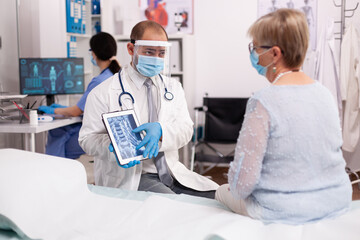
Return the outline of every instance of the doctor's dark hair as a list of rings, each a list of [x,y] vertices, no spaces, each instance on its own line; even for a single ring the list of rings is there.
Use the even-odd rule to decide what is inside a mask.
[[[130,35],[131,42],[134,44],[136,40],[142,40],[143,35],[147,29],[150,29],[160,34],[164,33],[166,35],[166,39],[168,40],[168,36],[164,28],[159,24],[153,21],[147,20],[146,21],[142,21],[136,24],[133,28]]]
[[[283,8],[268,14],[260,18],[252,25],[248,31],[249,36],[253,38],[257,43],[259,45],[274,46],[278,46],[282,51],[284,63],[288,68],[297,68],[302,66],[309,44],[309,32],[305,14],[297,10]]]
[[[96,56],[99,59],[103,61],[109,60],[114,56],[116,56],[117,50],[117,45],[115,39],[109,34],[105,32],[99,32],[90,39],[90,47],[93,52]],[[114,74],[118,72],[119,72],[120,68],[121,68],[119,64],[116,59],[112,59],[109,66],[110,71]]]

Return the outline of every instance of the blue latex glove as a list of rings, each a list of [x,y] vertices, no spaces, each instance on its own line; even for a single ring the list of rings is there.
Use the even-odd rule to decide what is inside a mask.
[[[56,109],[48,106],[40,106],[39,105],[38,110],[47,114],[54,114],[54,110]]]
[[[150,123],[145,123],[133,130],[134,133],[138,133],[142,131],[146,131],[146,135],[144,138],[136,148],[136,150],[137,150],[146,145],[143,155],[144,158],[148,156],[149,160],[150,159],[157,156],[159,151],[159,147],[158,143],[162,135],[162,130],[161,125],[157,122],[154,122]]]
[[[54,103],[50,105],[50,107],[55,108],[67,108],[67,106],[64,106],[60,104]]]
[[[130,161],[128,164],[122,165],[120,164],[118,159],[115,153],[115,157],[117,162],[120,167],[125,168],[129,168],[134,166],[141,163],[140,162],[139,160]],[[110,143],[109,147],[109,151],[112,152],[114,152],[114,149],[112,143]]]

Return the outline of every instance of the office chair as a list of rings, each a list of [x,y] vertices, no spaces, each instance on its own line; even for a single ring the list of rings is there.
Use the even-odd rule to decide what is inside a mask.
[[[245,115],[248,98],[217,98],[203,97],[203,106],[194,108],[195,110],[195,130],[191,154],[191,164],[190,168],[193,172],[195,162],[199,166],[200,174],[203,174],[219,164],[229,164],[233,159],[235,150],[235,146]],[[201,138],[199,138],[199,113],[202,112],[205,114],[205,118],[203,130]],[[226,154],[220,148],[224,145],[233,145],[229,148],[233,151]],[[214,154],[209,154],[204,151],[204,147],[208,149]],[[198,151],[199,146],[203,146],[202,150]],[[204,168],[205,164],[209,166],[205,170]],[[215,144],[220,146],[216,147],[215,148]]]

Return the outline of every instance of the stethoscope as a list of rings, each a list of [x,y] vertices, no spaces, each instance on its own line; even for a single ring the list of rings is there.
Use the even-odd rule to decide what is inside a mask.
[[[124,89],[121,77],[121,69],[118,74],[119,78],[120,85],[122,90],[122,92],[119,96],[119,99],[118,99],[120,107],[122,107],[121,97],[125,95],[127,95],[131,98],[132,102],[133,105],[135,103],[133,96],[128,92]],[[164,97],[165,99],[169,101],[173,100],[174,96],[172,93],[167,90],[166,86],[162,77],[160,73],[158,76],[159,76],[164,85],[165,92]]]

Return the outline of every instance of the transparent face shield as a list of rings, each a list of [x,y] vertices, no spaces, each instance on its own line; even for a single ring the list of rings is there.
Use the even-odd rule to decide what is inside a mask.
[[[152,77],[160,74],[166,77],[170,77],[170,48],[171,44],[166,41],[137,40],[134,45],[134,50],[133,63],[138,72],[144,76],[148,77]]]

